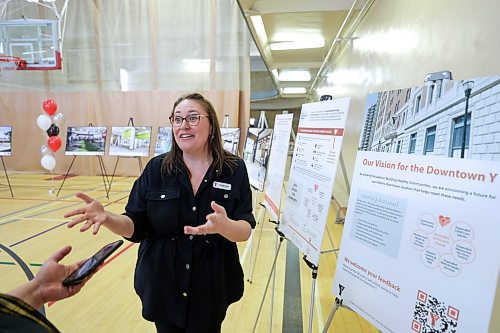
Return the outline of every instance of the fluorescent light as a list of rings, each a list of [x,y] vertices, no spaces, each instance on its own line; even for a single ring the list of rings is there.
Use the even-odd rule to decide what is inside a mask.
[[[282,91],[283,94],[305,94],[306,92],[306,88],[304,87],[284,87]]]
[[[296,70],[298,71],[282,71],[279,75],[279,80],[282,81],[306,81],[306,82],[311,80],[311,75],[309,71],[301,70],[302,71]]]
[[[278,70],[276,69],[272,69],[271,71],[274,77],[277,78],[279,77]]]
[[[321,48],[325,46],[325,40],[323,39],[305,39],[303,40],[289,41],[275,42],[270,44],[271,51],[272,50],[285,50],[300,49],[317,48]]]
[[[186,64],[186,71],[189,72],[210,72],[210,63],[211,63],[210,59],[182,59],[182,62]]]
[[[250,17],[255,30],[260,40],[262,45],[264,45],[268,43],[267,35],[264,26],[261,15],[255,15]]]

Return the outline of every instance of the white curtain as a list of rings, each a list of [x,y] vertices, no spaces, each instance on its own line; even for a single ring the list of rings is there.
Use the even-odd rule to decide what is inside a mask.
[[[32,136],[28,145],[20,138],[30,132],[39,133],[36,123],[37,116],[43,112],[41,105],[47,97],[55,100],[66,119],[64,127],[87,125],[91,123],[95,126],[124,126],[131,117],[137,126],[167,126],[172,104],[179,95],[188,92],[200,92],[212,101],[218,113],[220,122],[228,113],[231,127],[246,127],[249,118],[250,74],[249,49],[251,37],[236,0],[69,0],[62,49],[62,70],[3,72],[0,77],[0,109],[1,125],[13,125],[13,155],[8,162],[10,169],[22,171],[42,171],[36,152],[44,141],[43,133]],[[0,8],[4,8],[2,21],[23,17],[37,19],[56,19],[49,8],[22,0],[11,0],[0,4]],[[93,161],[75,166],[82,175],[100,173],[97,162]],[[63,172],[71,159],[63,156],[64,144],[57,156],[56,172]],[[138,173],[125,166],[116,171],[121,174]],[[20,152],[27,150],[35,150],[30,159]],[[110,168],[114,160],[105,156],[105,164]],[[56,7],[61,11],[64,0],[56,0]],[[65,143],[65,128],[61,128],[61,138]]]

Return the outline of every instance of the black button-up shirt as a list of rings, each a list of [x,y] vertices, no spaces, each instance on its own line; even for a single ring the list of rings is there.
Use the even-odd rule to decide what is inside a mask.
[[[172,323],[178,326],[207,331],[221,323],[230,304],[240,299],[243,293],[243,274],[236,244],[218,234],[202,236],[184,235],[183,226],[197,226],[206,223],[206,216],[213,212],[209,204],[214,201],[225,208],[228,218],[235,220],[246,220],[254,229],[255,221],[252,211],[252,196],[245,164],[239,159],[237,169],[232,173],[226,165],[220,176],[216,177],[216,170],[209,168],[195,196],[187,172],[184,171],[177,175],[161,175],[161,162],[164,154],[150,160],[142,174],[134,183],[124,214],[130,217],[134,224],[134,233],[129,240],[140,243],[136,268],[134,287],[142,302],[144,318],[154,322]]]

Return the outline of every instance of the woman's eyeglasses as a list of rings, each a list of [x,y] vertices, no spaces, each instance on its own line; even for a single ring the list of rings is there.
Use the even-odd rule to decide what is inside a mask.
[[[185,117],[177,116],[170,116],[169,119],[171,123],[174,127],[181,127],[184,120],[188,123],[189,126],[196,126],[198,125],[201,118],[202,117],[208,118],[210,117],[204,115],[198,114],[191,114]]]

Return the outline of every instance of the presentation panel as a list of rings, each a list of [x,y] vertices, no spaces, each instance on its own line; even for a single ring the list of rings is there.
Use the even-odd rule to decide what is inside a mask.
[[[284,177],[288,155],[290,139],[290,135],[292,128],[293,114],[279,114],[275,116],[274,129],[271,146],[271,151],[269,159],[268,174],[265,184],[264,189],[265,194],[263,203],[270,214],[275,221],[279,220]]]
[[[243,159],[246,165],[248,172],[250,184],[255,188],[261,191],[263,191],[267,170],[267,164],[270,151],[271,141],[273,129],[265,128],[248,128],[243,155]]]
[[[307,257],[310,262],[316,265],[318,264],[325,225],[327,220],[336,170],[340,153],[349,103],[349,98],[344,98],[321,102],[304,104],[302,108],[296,138],[283,209],[282,219],[279,228]]]
[[[240,129],[238,128],[220,128],[224,147],[224,149],[236,155],[238,155],[239,142],[240,138]]]
[[[110,144],[109,155],[134,157],[145,156],[149,156],[149,152],[151,140],[151,134],[152,128],[149,126],[138,127],[130,126],[124,127],[112,127]]]
[[[101,156],[105,154],[105,150],[107,131],[107,127],[81,126],[73,126],[67,128],[67,137],[66,142],[65,155],[97,155]]]
[[[172,127],[168,126],[170,127],[159,127],[158,129],[157,140],[155,146],[154,156],[157,156],[161,154],[166,153],[170,151],[172,146]]]
[[[500,231],[497,214],[500,203],[500,166],[498,162],[475,160],[459,160],[450,158],[360,151],[357,156],[349,203],[332,291],[349,306],[384,332],[487,332],[497,283],[500,260],[498,253],[498,235]]]
[[[498,214],[500,187],[499,181],[500,137],[495,134],[500,126],[500,76],[488,76],[459,81],[437,80],[431,84],[374,93],[369,95],[366,101],[366,110],[343,235],[332,291],[357,312],[385,332],[488,332],[500,261],[496,237],[499,233]]]
[[[12,127],[10,126],[0,126],[0,156],[11,156],[12,152]]]

